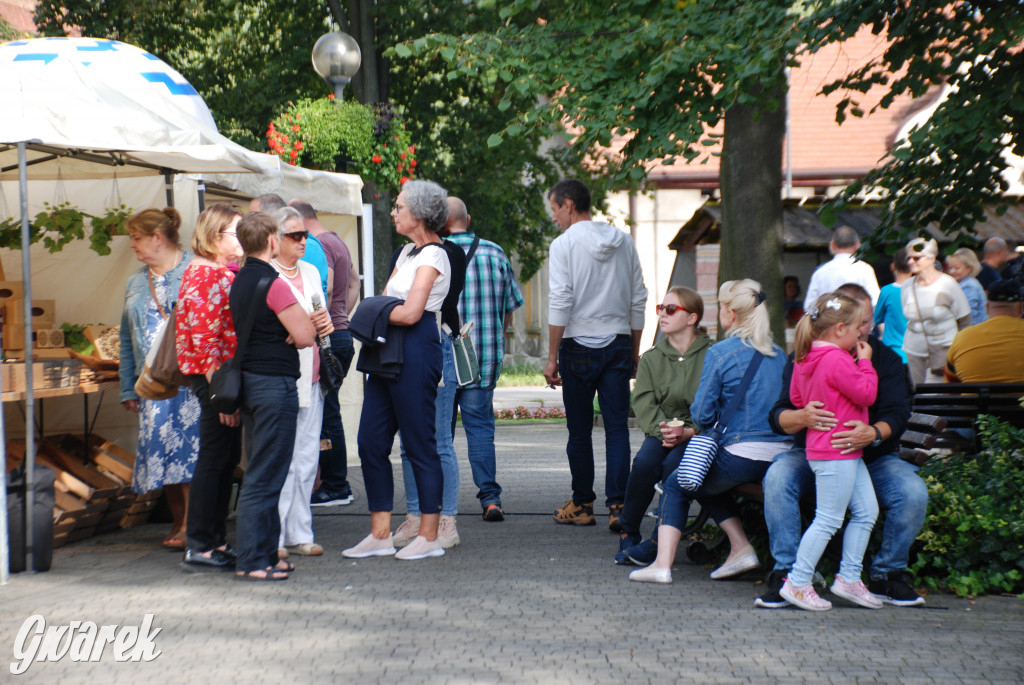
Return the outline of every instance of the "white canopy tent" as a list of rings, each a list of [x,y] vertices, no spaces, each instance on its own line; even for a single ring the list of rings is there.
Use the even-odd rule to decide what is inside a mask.
[[[84,38],[52,38],[8,42],[0,46],[0,210],[0,220],[19,216],[24,230],[33,216],[50,204],[69,200],[82,211],[99,215],[121,202],[137,210],[151,206],[176,205],[190,228],[200,208],[204,178],[249,196],[270,192],[307,199],[319,211],[362,217],[361,181],[357,176],[310,171],[281,164],[276,156],[251,152],[219,134],[208,108],[193,87],[175,70],[142,49],[114,41]],[[82,241],[70,243],[62,252],[50,256],[38,245],[22,251],[20,265],[6,258],[7,278],[23,280],[27,323],[31,321],[30,310],[33,280],[47,296],[59,291],[57,319],[91,323],[119,320],[125,280],[138,266],[124,238],[114,238],[111,256],[99,257]],[[6,581],[7,565],[6,488],[0,488],[0,581]],[[25,431],[29,499],[35,446],[31,429]],[[28,368],[25,426],[34,426],[31,364]],[[0,415],[0,452],[4,452],[7,433]],[[31,323],[26,324],[26,349],[31,349]],[[42,270],[31,269],[32,259],[45,264]],[[26,531],[31,527],[31,505],[29,501]]]

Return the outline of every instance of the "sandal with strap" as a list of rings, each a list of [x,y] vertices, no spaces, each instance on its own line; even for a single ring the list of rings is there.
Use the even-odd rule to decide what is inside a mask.
[[[274,582],[287,580],[289,577],[287,573],[279,570],[276,570],[272,567],[267,567],[266,569],[243,572],[237,572],[235,575],[235,580],[242,581],[248,581],[257,582],[270,581]]]
[[[276,571],[287,573],[292,572],[296,570],[296,566],[292,563],[282,559],[272,568]]]

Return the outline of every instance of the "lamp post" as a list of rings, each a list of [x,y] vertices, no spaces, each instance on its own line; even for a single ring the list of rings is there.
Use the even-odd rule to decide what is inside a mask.
[[[354,38],[346,33],[333,32],[325,34],[318,39],[312,50],[312,63],[316,72],[333,87],[336,101],[342,101],[344,89],[359,69],[361,62],[361,52],[358,44]]]

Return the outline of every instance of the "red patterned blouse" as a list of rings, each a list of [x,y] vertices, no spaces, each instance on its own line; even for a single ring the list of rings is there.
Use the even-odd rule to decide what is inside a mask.
[[[203,374],[215,370],[225,361],[234,355],[237,345],[235,330],[229,307],[229,291],[235,274],[226,267],[213,267],[206,264],[192,264],[186,269],[181,282],[176,312],[176,342],[179,365],[185,375]]]

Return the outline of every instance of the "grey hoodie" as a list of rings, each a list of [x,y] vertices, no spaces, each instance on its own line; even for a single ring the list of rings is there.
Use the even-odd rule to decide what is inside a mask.
[[[603,222],[583,221],[574,224],[552,242],[549,255],[549,324],[565,327],[564,337],[590,336],[594,337],[623,334],[629,334],[631,330],[642,330],[647,293],[639,260],[631,237],[626,233]]]

